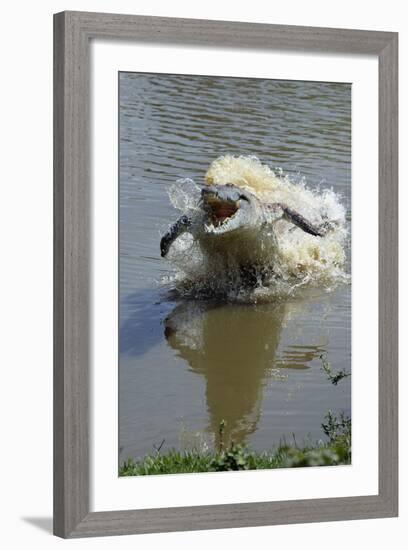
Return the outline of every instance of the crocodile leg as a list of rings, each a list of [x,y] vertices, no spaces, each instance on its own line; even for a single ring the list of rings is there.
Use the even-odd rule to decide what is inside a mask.
[[[311,223],[299,213],[295,211],[284,205],[282,205],[283,213],[283,217],[288,221],[292,223],[300,228],[307,233],[316,236],[323,237],[327,232],[325,228],[321,226],[316,226]]]
[[[178,237],[189,229],[191,225],[191,218],[185,215],[183,215],[175,222],[165,234],[162,238],[160,242],[160,246],[161,256],[164,257],[166,256],[172,244]]]
[[[318,226],[313,224],[296,211],[281,203],[275,203],[268,205],[268,212],[277,219],[278,214],[279,215],[288,221],[292,223],[307,233],[312,235],[321,237],[325,236],[332,227],[330,223],[326,222]]]

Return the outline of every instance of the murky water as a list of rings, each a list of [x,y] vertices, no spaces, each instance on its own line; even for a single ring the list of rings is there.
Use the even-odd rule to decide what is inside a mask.
[[[159,242],[162,234],[178,215],[169,201],[168,190],[179,178],[191,178],[201,184],[211,161],[223,154],[254,155],[273,168],[281,168],[294,182],[304,178],[310,188],[332,188],[340,194],[350,223],[351,192],[351,98],[349,85],[191,76],[120,73],[120,332],[119,459],[142,456],[151,452],[163,442],[162,450],[216,442],[219,422],[226,420],[226,437],[249,444],[253,449],[268,449],[283,440],[322,439],[321,423],[327,410],[351,412],[350,377],[333,387],[322,370],[321,354],[326,355],[333,369],[350,368],[351,350],[351,286],[343,283],[334,288],[306,288],[295,296],[263,304],[239,304],[208,301],[172,299],[165,282],[175,269],[160,257]]]

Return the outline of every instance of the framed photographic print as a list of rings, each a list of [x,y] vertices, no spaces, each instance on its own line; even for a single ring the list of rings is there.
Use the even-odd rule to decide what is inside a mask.
[[[75,12],[54,15],[54,174],[55,218],[54,337],[54,533],[63,538],[385,517],[398,515],[397,425],[397,33]]]

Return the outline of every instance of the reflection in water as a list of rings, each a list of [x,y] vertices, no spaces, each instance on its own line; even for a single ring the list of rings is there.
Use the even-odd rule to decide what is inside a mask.
[[[277,368],[308,368],[308,363],[325,351],[322,346],[296,346],[285,357],[277,358],[277,354],[282,328],[289,314],[293,314],[295,306],[289,302],[285,303],[258,305],[245,305],[210,303],[187,301],[177,306],[165,320],[165,335],[169,344],[181,358],[187,361],[193,371],[204,376],[206,383],[206,400],[210,423],[209,429],[214,435],[217,447],[219,442],[218,428],[222,420],[226,421],[224,441],[245,442],[248,436],[256,430],[261,413],[263,388],[273,378],[279,376]]]

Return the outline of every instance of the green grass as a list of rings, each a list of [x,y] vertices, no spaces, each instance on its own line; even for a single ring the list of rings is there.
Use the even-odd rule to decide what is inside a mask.
[[[333,385],[337,386],[339,381],[352,375],[344,369],[342,369],[337,371],[333,371],[332,367],[326,357],[322,354],[320,358],[322,362],[322,369],[325,373],[327,378]]]
[[[161,453],[160,449],[153,455],[149,455],[139,460],[127,459],[119,469],[119,476],[126,476],[170,474],[248,470],[320,466],[329,466],[351,463],[351,420],[342,414],[338,418],[329,410],[321,427],[328,439],[327,443],[318,443],[306,445],[300,448],[296,444],[292,445],[282,444],[277,449],[267,452],[254,452],[244,446],[232,443],[225,449],[221,439],[219,449],[215,452],[201,452],[195,449],[182,452],[172,449],[165,453]],[[223,433],[225,423],[221,422],[219,432],[221,437]]]

